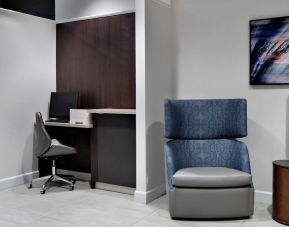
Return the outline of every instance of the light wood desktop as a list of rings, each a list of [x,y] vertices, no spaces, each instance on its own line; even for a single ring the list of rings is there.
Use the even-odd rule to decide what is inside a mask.
[[[136,110],[134,109],[115,109],[109,108],[106,108],[102,109],[88,109],[87,111],[90,113],[95,114],[93,113],[100,114],[136,114]]]
[[[78,128],[93,128],[93,124],[84,124],[68,123],[52,122],[44,122],[45,126],[63,127]]]

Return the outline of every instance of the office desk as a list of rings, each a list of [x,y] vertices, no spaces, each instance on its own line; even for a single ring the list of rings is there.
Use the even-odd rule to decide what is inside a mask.
[[[108,184],[124,186],[131,188],[135,188],[136,164],[135,152],[136,148],[135,135],[135,109],[88,109],[87,111],[92,115],[93,123],[91,124],[78,124],[49,122],[45,122],[47,129],[52,136],[68,144],[77,148],[79,152],[75,158],[67,158],[66,164],[60,163],[57,165],[62,169],[66,169],[74,171],[85,172],[91,174],[90,184],[92,189],[96,187],[96,182],[102,182]]]

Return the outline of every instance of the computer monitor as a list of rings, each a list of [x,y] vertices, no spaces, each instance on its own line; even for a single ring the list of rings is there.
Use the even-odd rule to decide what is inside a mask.
[[[78,93],[76,92],[51,92],[50,105],[49,114],[49,118],[53,118],[60,119],[69,120],[70,116],[70,109],[77,109],[78,105]]]

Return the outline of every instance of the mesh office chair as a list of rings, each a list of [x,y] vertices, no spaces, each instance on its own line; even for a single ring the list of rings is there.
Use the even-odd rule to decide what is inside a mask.
[[[40,193],[44,194],[49,186],[50,185],[63,183],[69,186],[70,190],[74,190],[75,178],[68,180],[56,175],[55,162],[56,159],[62,156],[71,155],[78,153],[75,148],[64,145],[55,139],[51,139],[45,128],[41,113],[37,111],[36,116],[36,120],[34,134],[34,151],[38,158],[43,159],[48,159],[52,160],[53,164],[52,169],[52,174],[47,181],[43,184],[42,189]],[[32,180],[31,182],[28,188],[32,188]]]

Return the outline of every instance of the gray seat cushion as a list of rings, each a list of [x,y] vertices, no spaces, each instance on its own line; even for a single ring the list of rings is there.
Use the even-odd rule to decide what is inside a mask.
[[[53,138],[51,142],[52,142],[50,147],[48,151],[41,156],[39,157],[44,158],[45,158],[57,156],[62,156],[76,154],[77,152],[75,148],[71,147],[61,144],[58,140],[54,139]]]
[[[173,176],[173,185],[177,187],[198,188],[219,188],[238,187],[250,185],[252,181],[252,176],[247,173],[233,169],[220,167],[196,167],[194,168],[186,168],[178,170]]]

